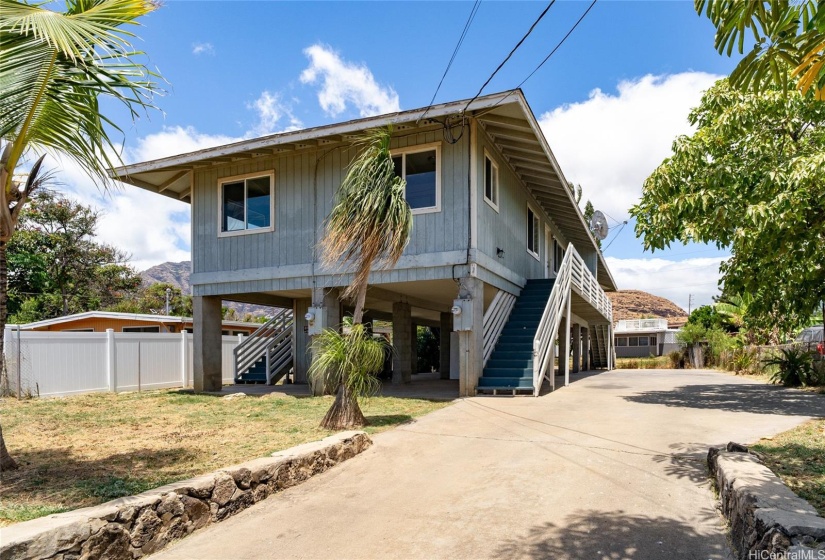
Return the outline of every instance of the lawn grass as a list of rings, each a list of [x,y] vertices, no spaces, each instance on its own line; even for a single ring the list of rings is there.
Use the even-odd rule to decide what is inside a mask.
[[[178,390],[135,393],[101,393],[61,398],[22,400],[0,399],[3,433],[10,452],[21,468],[3,473],[0,485],[0,526],[59,512],[92,505],[212,471],[303,443],[320,439],[334,433],[319,428],[318,424],[332,402],[332,397],[313,398],[288,396],[276,393],[267,396],[226,399],[209,395],[198,395]],[[374,397],[361,405],[369,424],[364,430],[371,434],[383,431],[445,406],[448,402],[406,398]]]
[[[785,482],[792,490],[811,504],[821,516],[825,516],[825,418],[811,421],[769,439],[761,440],[751,448],[763,456],[765,464]]]

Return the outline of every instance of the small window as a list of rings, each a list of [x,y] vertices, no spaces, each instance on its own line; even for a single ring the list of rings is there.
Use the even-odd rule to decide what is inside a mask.
[[[649,338],[650,346],[657,346],[657,337],[655,336],[650,336]]]
[[[230,178],[220,182],[221,200],[221,233],[229,233],[271,229],[272,221],[272,195],[274,174],[270,174],[259,176]]]
[[[429,149],[397,153],[392,157],[396,175],[406,180],[405,197],[412,210],[413,214],[440,211],[440,173],[439,169],[440,147],[436,146]]]
[[[78,328],[76,329],[62,329],[62,332],[95,332],[93,328]]]
[[[554,272],[558,273],[562,261],[564,257],[564,249],[558,241],[554,239],[553,244],[554,258],[553,260]]]
[[[231,334],[232,333],[228,330],[222,330],[222,336],[230,336]]]
[[[485,153],[484,182],[484,200],[498,212],[499,188],[499,172],[498,167],[489,156]]]
[[[633,336],[629,337],[628,338],[628,345],[632,347],[638,347],[639,345],[639,337]]]
[[[538,216],[528,205],[527,214],[527,249],[529,253],[538,259],[539,249],[539,237],[540,221]]]
[[[626,347],[627,345],[627,338],[625,337],[616,337],[616,346],[619,347]]]
[[[639,337],[638,344],[640,346],[648,346],[648,337],[642,336],[643,337]]]
[[[122,332],[127,333],[127,332],[132,333],[160,333],[160,326],[144,326],[142,327],[122,327]]]

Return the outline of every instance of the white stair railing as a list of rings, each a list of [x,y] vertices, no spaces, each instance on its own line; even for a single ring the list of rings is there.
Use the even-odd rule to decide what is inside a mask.
[[[292,339],[293,315],[292,310],[281,309],[274,316],[255,331],[233,350],[234,358],[234,375],[236,379],[243,373],[250,369],[255,363],[263,357],[266,359],[267,384],[271,382],[272,376],[292,358]]]
[[[515,296],[502,290],[499,290],[484,315],[483,320],[483,367],[485,366],[493,352],[500,335],[508,320],[516,301]]]
[[[583,260],[571,243],[567,248],[534,338],[533,347],[533,379],[534,395],[538,396],[548,368],[552,370],[555,366],[555,342],[563,316],[566,311],[573,290],[600,313],[609,324],[612,320],[612,306],[609,299],[595,278],[587,268]]]

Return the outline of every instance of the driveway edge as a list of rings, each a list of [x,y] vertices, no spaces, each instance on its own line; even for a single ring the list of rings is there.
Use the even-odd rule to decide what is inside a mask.
[[[708,454],[708,467],[718,489],[722,512],[730,522],[731,539],[739,559],[784,558],[825,558],[825,521],[810,504],[791,491],[778,477],[744,446],[729,442],[727,449],[711,448]]]
[[[373,444],[366,432],[349,431],[333,435],[319,441],[301,445],[205,475],[164,486],[133,496],[121,498],[96,506],[43,517],[0,529],[0,560],[99,558],[132,560],[157,551],[170,543],[210,524],[219,522],[282,490],[296,485],[360,453]]]

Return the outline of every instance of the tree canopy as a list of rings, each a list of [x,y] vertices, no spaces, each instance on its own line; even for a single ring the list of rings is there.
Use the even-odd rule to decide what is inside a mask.
[[[166,290],[169,289],[169,314],[174,316],[191,317],[193,312],[191,296],[182,293],[180,288],[168,283],[155,283],[150,285],[141,287],[128,297],[111,306],[107,310],[130,313],[157,314],[165,314],[166,304]]]
[[[9,280],[9,310],[13,322],[25,323],[63,315],[108,307],[136,290],[141,282],[140,276],[128,263],[128,255],[116,248],[93,239],[100,214],[90,207],[49,191],[41,191],[33,197],[30,204],[22,213],[18,229],[8,246]]]
[[[726,294],[751,294],[754,298],[749,310],[768,324],[790,328],[803,317],[808,317],[825,297],[825,121],[825,104],[794,91],[785,93],[775,86],[761,93],[745,93],[732,88],[725,78],[705,93],[699,107],[692,111],[688,120],[698,128],[693,135],[676,138],[672,153],[644,183],[642,200],[630,210],[637,221],[636,233],[643,237],[645,249],[663,249],[675,241],[709,243],[731,250],[732,256],[721,265]]]
[[[715,46],[719,53],[730,56],[735,49],[743,55],[746,41],[750,37],[754,40],[753,48],[744,56],[731,75],[731,81],[734,86],[743,90],[762,91],[771,85],[787,90],[792,82],[803,95],[810,94],[818,100],[825,100],[825,3],[814,0],[791,1],[787,0],[747,1],[715,0],[694,0],[697,13],[706,15],[716,27]]]

